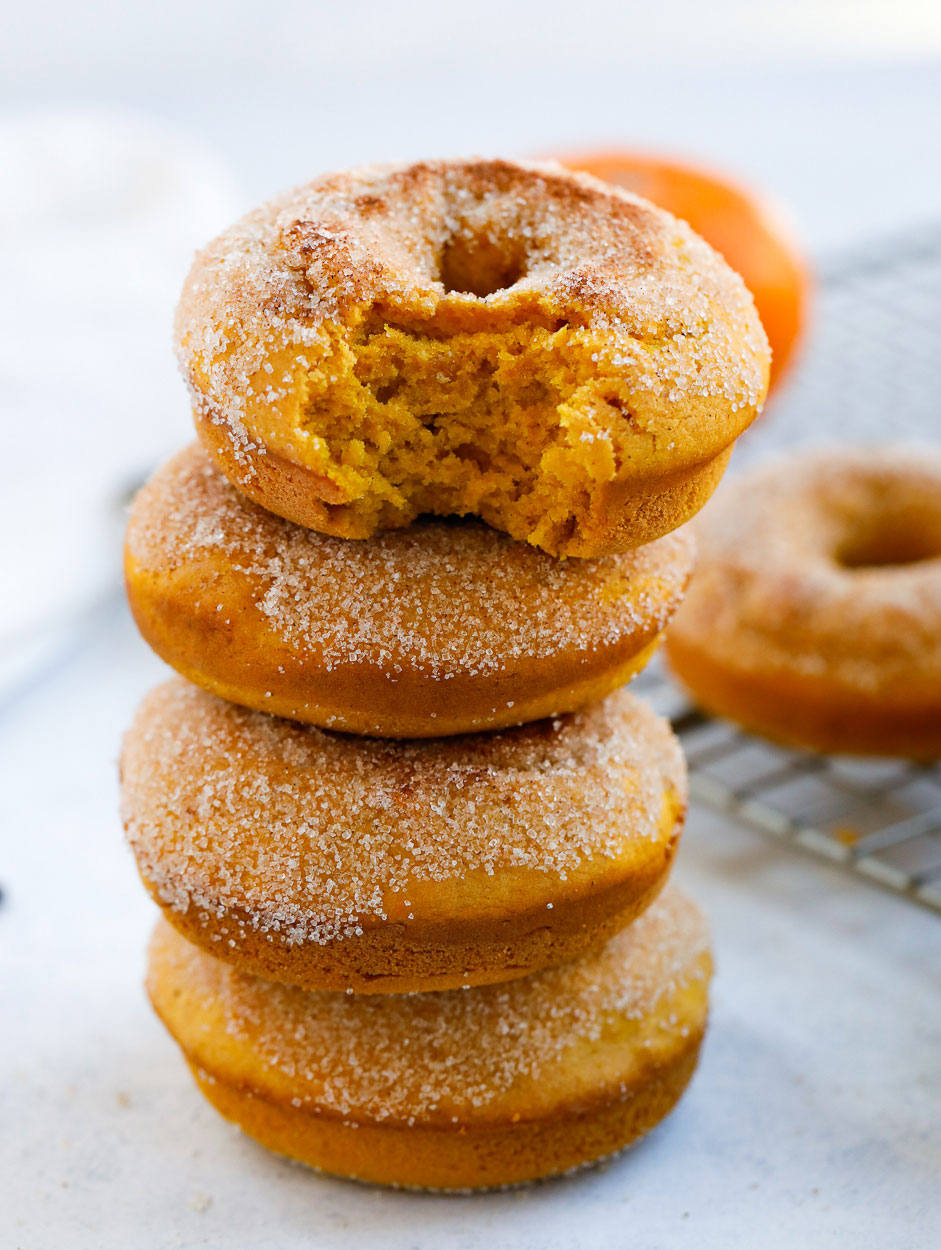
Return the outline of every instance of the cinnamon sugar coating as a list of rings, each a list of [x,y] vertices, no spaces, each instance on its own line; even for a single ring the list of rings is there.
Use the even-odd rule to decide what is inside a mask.
[[[641,666],[679,602],[693,564],[689,533],[674,534],[634,551],[590,561],[558,561],[472,520],[456,523],[427,519],[360,544],[326,536],[278,518],[237,493],[197,445],[176,455],[139,494],[133,507],[126,542],[127,595],[144,636],[164,659],[202,686],[239,703],[331,728],[393,737],[442,735],[494,728],[568,711],[609,692]]]
[[[694,526],[701,552],[690,590],[668,632],[668,654],[673,668],[705,706],[770,736],[827,751],[934,758],[941,754],[941,453],[933,447],[828,447],[777,460],[731,482]]]
[[[366,168],[319,178],[248,215],[200,253],[187,280],[177,314],[178,357],[192,390],[198,434],[223,470],[242,491],[283,516],[326,533],[359,538],[407,524],[421,513],[479,515],[493,526],[555,554],[594,556],[639,545],[672,530],[703,504],[721,474],[730,445],[761,408],[767,384],[768,346],[750,297],[739,277],[683,223],[629,193],[557,167],[477,160]]]
[[[333,734],[235,707],[176,678],[146,697],[125,740],[122,758],[122,810],[128,837],[145,883],[176,926],[226,960],[307,988],[348,988],[369,992],[440,988],[508,979],[576,955],[604,940],[649,904],[666,879],[686,809],[686,780],[682,754],[667,724],[623,691],[572,715],[492,734],[398,743]]]
[[[152,939],[147,989],[158,1012],[184,1052],[208,1098],[266,1144],[316,1167],[383,1183],[454,1187],[506,1184],[566,1170],[613,1152],[650,1128],[670,1109],[691,1074],[705,1024],[710,960],[707,928],[699,911],[675,889],[668,890],[635,924],[583,959],[506,984],[431,994],[368,998],[327,993],[309,993],[249,976],[195,948],[162,922]]]

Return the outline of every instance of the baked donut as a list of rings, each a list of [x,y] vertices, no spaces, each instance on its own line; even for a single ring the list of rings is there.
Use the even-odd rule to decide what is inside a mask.
[[[622,928],[647,906],[665,882],[682,826],[687,792],[683,755],[667,724],[624,691],[573,715],[498,733],[403,743],[338,735],[242,709],[175,678],[146,697],[125,740],[122,759],[122,815],[144,884],[184,936],[248,972],[306,988],[388,993],[451,988],[509,979],[574,958]]]
[[[202,1092],[221,1113],[272,1150],[329,1173],[396,1186],[459,1189],[507,1185],[567,1171],[614,1153],[654,1127],[673,1107],[693,1073],[706,1023],[710,957],[705,922],[691,903],[671,887],[634,925],[579,961],[507,984],[433,994],[367,998],[289,988],[246,974],[191,945],[162,921],[150,944],[148,991],[156,1011],[182,1049]]]
[[[125,564],[128,596],[138,627],[156,652],[185,676],[224,698],[271,713],[344,731],[388,737],[438,736],[502,727],[573,710],[623,684],[646,663],[684,591],[693,560],[689,535],[671,535],[634,551],[590,561],[558,561],[474,521],[425,520],[359,544],[310,531],[267,512],[235,491],[197,445],[179,454],[154,477],[135,500],[127,535]]]
[[[705,708],[778,741],[830,752],[902,756],[925,760],[941,757],[941,453],[937,448],[841,447],[811,451],[762,467],[732,482],[696,522],[701,553],[688,595],[667,632],[667,654],[673,670]]]
[[[469,514],[553,554],[593,557],[638,546],[675,529],[705,502],[722,474],[734,439],[754,420],[766,393],[770,350],[751,298],[739,276],[684,223],[626,191],[557,167],[471,159],[367,168],[320,177],[249,214],[199,254],[184,286],[175,324],[179,358],[193,395],[197,433],[219,466],[238,488],[274,513],[324,533],[355,539],[409,524],[418,514]]]

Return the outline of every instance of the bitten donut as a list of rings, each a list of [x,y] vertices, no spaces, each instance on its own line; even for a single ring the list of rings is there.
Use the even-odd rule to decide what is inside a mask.
[[[762,468],[731,483],[696,523],[701,553],[688,596],[667,633],[670,666],[705,708],[776,740],[830,752],[894,755],[926,760],[941,757],[941,453],[935,448],[839,447],[807,452]]]
[[[508,726],[571,710],[609,693],[645,665],[684,590],[693,562],[689,534],[671,535],[634,551],[590,561],[559,561],[475,521],[451,522],[429,519],[359,544],[313,532],[274,516],[239,494],[196,446],[175,456],[137,497],[128,528],[125,566],[129,601],[142,634],[162,658],[191,680],[229,700],[286,717],[355,733],[391,737],[439,736]]]
[[[738,275],[684,223],[626,191],[561,168],[474,159],[367,168],[321,177],[249,214],[199,254],[184,286],[175,324],[179,358],[192,392],[198,436],[236,487],[273,512],[327,534],[357,539],[406,525],[420,514],[475,514],[502,531],[554,554],[593,557],[642,545],[676,528],[704,503],[720,478],[734,440],[754,419],[766,393],[770,350],[750,295]]]
[[[654,1127],[673,1108],[694,1071],[706,1023],[710,958],[705,921],[689,901],[672,888],[631,927],[579,961],[507,984],[436,994],[367,998],[299,991],[248,975],[199,950],[161,921],[151,943],[148,988],[154,1007],[187,1058],[202,1092],[219,1111],[268,1148],[330,1173],[390,1185],[450,1189],[494,1187],[561,1173],[611,1155]]]
[[[681,830],[686,798],[684,758],[667,724],[623,691],[570,716],[492,734],[403,743],[337,735],[239,708],[175,678],[146,697],[125,740],[122,761],[122,806],[127,834],[145,884],[172,923],[189,939],[245,970],[306,988],[388,993],[452,988],[508,979],[572,959],[626,925],[649,904],[665,880]]]

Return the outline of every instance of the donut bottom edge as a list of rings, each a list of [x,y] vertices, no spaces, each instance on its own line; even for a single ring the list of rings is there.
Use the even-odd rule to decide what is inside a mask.
[[[645,912],[663,891],[683,826],[682,815],[673,822],[659,852],[628,877],[604,888],[555,903],[551,913],[536,906],[499,920],[487,918],[450,924],[386,924],[366,929],[360,937],[288,946],[255,929],[247,915],[228,908],[220,918],[194,907],[180,913],[165,905],[150,882],[143,882],[175,930],[195,946],[244,972],[310,991],[382,995],[448,991],[516,980],[548,967],[564,965],[601,946]]]
[[[702,914],[684,895],[674,890],[637,930],[557,972],[538,974],[508,986],[358,1003],[340,994],[309,994],[234,972],[183,940],[161,919],[151,940],[146,987],[154,1010],[178,1045],[209,1103],[267,1148],[326,1173],[377,1184],[426,1189],[478,1189],[520,1184],[583,1167],[618,1152],[652,1129],[674,1107],[695,1070],[708,1019],[712,955]]]
[[[335,1112],[306,1106],[267,1087],[263,1069],[237,1078],[212,1068],[171,1031],[204,1097],[224,1117],[269,1150],[326,1174],[373,1184],[415,1189],[464,1191],[518,1185],[560,1175],[597,1163],[625,1149],[655,1128],[674,1109],[694,1074],[706,1028],[711,955],[702,952],[680,980],[642,1018],[616,1017],[608,1024],[602,1041],[575,1038],[560,1063],[572,1095],[557,1087],[550,1102],[537,1096],[528,1108],[514,1092],[505,1107],[496,1106],[487,1114],[409,1123],[375,1119],[356,1111],[343,1118]],[[607,1073],[606,1083],[590,1084],[595,1067]]]
[[[668,633],[665,649],[669,667],[697,703],[709,713],[733,721],[749,731],[786,746],[809,749],[820,753],[902,758],[928,762],[941,758],[941,700],[905,703],[897,697],[892,703],[877,694],[850,690],[823,675],[808,676],[795,672],[741,673],[717,662],[714,658]]]
[[[731,432],[723,445],[701,460],[657,474],[618,477],[601,485],[581,516],[571,516],[566,524],[546,519],[532,531],[510,508],[482,504],[479,508],[453,510],[454,515],[476,514],[494,528],[558,557],[598,558],[638,548],[674,531],[700,511],[715,491],[727,467],[737,436]],[[234,441],[224,417],[199,405],[192,409],[197,436],[216,466],[239,492],[274,514],[303,527],[340,538],[365,540],[382,528],[399,528],[410,524],[423,510],[420,506],[406,507],[382,526],[359,516],[355,503],[329,503],[330,483],[316,470],[272,447]]]
[[[437,1192],[463,1192],[518,1186],[558,1177],[605,1161],[643,1138],[668,1116],[680,1100],[697,1068],[703,1033],[687,1043],[676,1057],[637,1091],[615,1096],[569,1115],[468,1129],[458,1126],[454,1130],[359,1123],[355,1126],[276,1103],[213,1077],[187,1056],[183,1055],[200,1091],[217,1112],[266,1149],[325,1175],[386,1187]]]
[[[143,603],[136,592],[129,594],[138,629],[153,650],[187,680],[226,701],[293,721],[359,736],[399,739],[434,738],[498,730],[572,712],[600,700],[626,684],[647,666],[662,643],[663,632],[638,641],[623,655],[604,650],[584,665],[567,656],[535,665],[530,673],[501,673],[495,678],[477,676],[452,682],[432,681],[411,673],[391,684],[380,666],[352,665],[341,671],[302,669],[288,676],[276,670],[277,655],[233,656],[233,651],[202,635],[198,624],[162,619],[161,611]]]

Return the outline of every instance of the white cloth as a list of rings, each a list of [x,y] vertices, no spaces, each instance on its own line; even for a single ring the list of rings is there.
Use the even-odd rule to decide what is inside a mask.
[[[0,383],[3,455],[0,459],[0,574],[3,586],[16,588],[0,600],[0,678],[27,655],[25,649],[116,581],[123,502],[128,490],[163,455],[189,438],[189,405],[172,357],[170,327],[173,306],[193,248],[227,224],[239,207],[234,183],[217,161],[174,131],[121,115],[69,111],[0,119]]]

